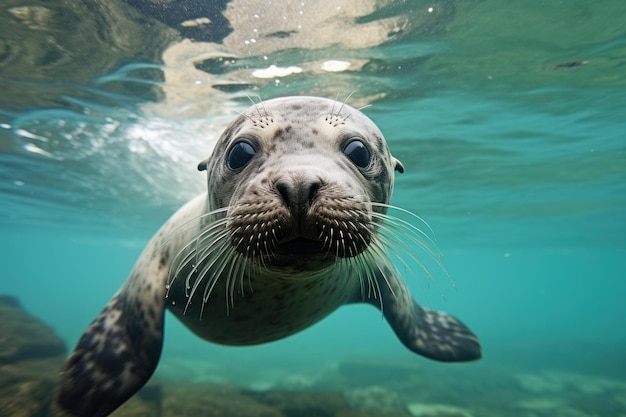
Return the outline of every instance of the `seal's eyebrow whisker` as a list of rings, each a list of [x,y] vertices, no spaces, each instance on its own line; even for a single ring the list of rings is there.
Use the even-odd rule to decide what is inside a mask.
[[[256,122],[253,118],[246,114],[238,110],[234,109],[230,109],[230,110],[239,114],[239,115],[244,117],[251,121],[251,122],[256,123]]]
[[[337,115],[338,117],[341,113],[345,105],[346,105],[348,101],[357,90],[353,90],[344,100],[337,113]],[[345,117],[344,120],[346,120]]]
[[[251,96],[246,94],[246,96],[250,102],[252,106],[256,106],[258,103],[254,101],[252,97]],[[261,101],[260,96],[257,95],[257,98],[259,98],[259,104],[262,100]]]
[[[263,120],[267,115],[264,108],[259,106],[262,106],[262,104],[255,104],[254,107],[259,117],[259,121]],[[261,109],[263,109],[265,114],[264,115],[261,111]]]
[[[259,103],[263,110],[265,114],[265,117],[268,118],[271,123],[275,122],[274,121],[273,116],[269,110],[267,108],[264,103],[265,102],[260,102],[262,103]]]
[[[257,96],[258,102],[255,102],[250,95],[246,95],[246,96],[251,103],[254,108],[257,112],[261,121],[263,119],[265,118],[269,118],[271,122],[273,122],[273,118],[270,113],[265,106],[264,102],[258,93]],[[254,119],[249,119],[252,120],[254,123]],[[263,110],[262,112],[260,111]]]
[[[372,104],[368,104],[359,108],[354,111],[351,112],[343,118],[343,120],[344,122],[348,120],[353,114],[362,110],[363,109],[370,107],[372,107]]]
[[[339,91],[336,96],[335,100],[332,101],[332,105],[330,111],[327,115],[325,119],[327,121],[333,117],[336,103],[338,103]]]

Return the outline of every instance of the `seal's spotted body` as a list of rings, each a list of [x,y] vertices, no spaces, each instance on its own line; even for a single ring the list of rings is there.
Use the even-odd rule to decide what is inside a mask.
[[[166,307],[198,336],[210,341],[231,345],[258,344],[286,337],[314,324],[344,304],[363,302],[379,307],[400,340],[412,351],[439,361],[462,361],[480,358],[480,346],[476,337],[460,321],[445,313],[425,310],[413,301],[402,279],[386,254],[385,230],[390,230],[384,222],[393,186],[394,170],[403,171],[402,165],[390,155],[382,134],[370,120],[356,110],[330,100],[310,97],[290,97],[259,103],[234,120],[219,139],[211,157],[199,164],[199,169],[208,171],[208,192],[187,203],[159,231],[144,250],[126,282],[84,334],[65,366],[57,402],[77,416],[106,416],[146,383],[157,365],[162,343],[164,311]]]

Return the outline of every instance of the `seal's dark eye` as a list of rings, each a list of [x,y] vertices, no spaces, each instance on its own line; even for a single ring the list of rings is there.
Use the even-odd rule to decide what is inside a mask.
[[[365,168],[369,165],[371,157],[368,149],[361,140],[357,140],[355,139],[348,143],[345,147],[343,151],[346,156],[359,168]]]
[[[256,154],[256,149],[247,141],[243,140],[239,140],[233,144],[228,154],[227,159],[227,164],[230,169],[235,170],[239,170],[245,167]]]

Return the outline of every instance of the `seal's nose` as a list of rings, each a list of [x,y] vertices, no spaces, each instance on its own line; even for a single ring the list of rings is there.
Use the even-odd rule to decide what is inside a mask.
[[[285,204],[290,210],[294,214],[301,212],[305,212],[312,204],[317,197],[318,192],[321,186],[321,181],[316,178],[282,178],[275,183],[275,188]]]

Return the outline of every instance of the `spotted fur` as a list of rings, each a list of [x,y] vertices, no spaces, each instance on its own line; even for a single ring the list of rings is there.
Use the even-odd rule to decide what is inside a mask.
[[[58,395],[58,405],[79,417],[107,416],[147,382],[157,365],[162,345],[164,312],[166,308],[202,339],[229,345],[251,345],[280,339],[309,327],[345,304],[363,302],[379,307],[400,340],[414,352],[440,361],[462,361],[480,358],[480,346],[477,337],[457,319],[445,313],[426,310],[415,303],[385,251],[386,241],[381,237],[396,170],[402,172],[404,167],[390,154],[381,132],[366,116],[345,104],[313,97],[290,97],[259,103],[237,117],[220,137],[211,156],[197,167],[207,171],[208,192],[185,204],[148,243],[126,282],[84,334],[63,369]],[[254,156],[235,170],[227,163],[229,151],[242,139],[254,149]],[[368,165],[358,166],[344,152],[346,145],[357,138],[369,152]]]

